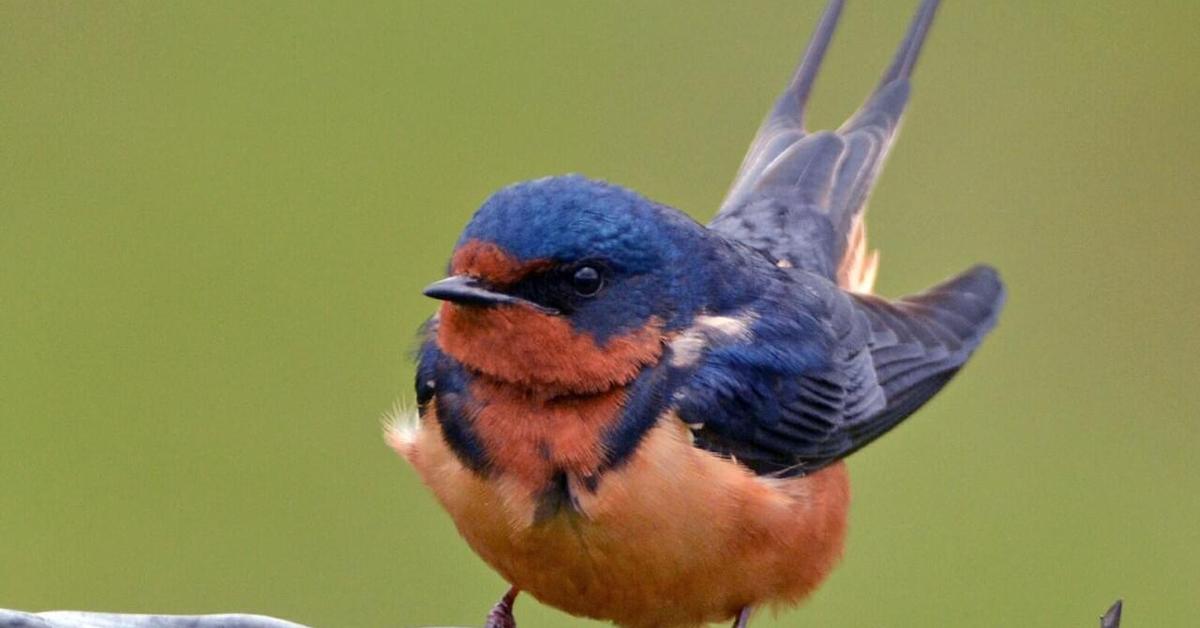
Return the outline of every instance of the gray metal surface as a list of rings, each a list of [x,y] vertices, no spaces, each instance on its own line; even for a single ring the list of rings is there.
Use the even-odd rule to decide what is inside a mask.
[[[246,614],[181,615],[126,614],[71,611],[54,611],[34,613],[0,609],[0,628],[219,628],[307,628],[300,624],[267,616]]]

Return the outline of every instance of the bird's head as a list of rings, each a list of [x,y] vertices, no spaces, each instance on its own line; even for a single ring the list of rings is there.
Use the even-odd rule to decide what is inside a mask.
[[[679,212],[651,202],[628,190],[575,175],[524,182],[496,192],[475,214],[458,241],[449,268],[449,276],[425,288],[425,295],[445,301],[439,313],[437,341],[443,350],[472,369],[502,381],[552,393],[601,391],[630,381],[641,368],[659,359],[665,332],[686,323],[701,307],[706,290],[702,264],[706,239],[702,227]]]

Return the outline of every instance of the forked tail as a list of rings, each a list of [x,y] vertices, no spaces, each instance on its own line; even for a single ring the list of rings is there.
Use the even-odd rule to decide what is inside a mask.
[[[711,227],[771,254],[781,265],[803,268],[836,280],[844,288],[858,292],[871,292],[879,257],[867,249],[864,215],[867,200],[898,131],[910,89],[909,79],[937,8],[938,0],[923,1],[888,69],[866,102],[836,131],[808,132],[805,128],[806,108],[811,89],[843,8],[844,0],[832,0],[825,10],[791,82],[763,122]]]

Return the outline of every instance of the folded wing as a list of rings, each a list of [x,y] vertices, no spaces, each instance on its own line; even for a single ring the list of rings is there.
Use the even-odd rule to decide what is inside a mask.
[[[692,427],[697,446],[734,458],[757,473],[788,477],[810,473],[845,457],[881,436],[923,405],[957,373],[994,325],[1005,295],[996,271],[981,265],[919,294],[893,301],[866,295],[849,295],[832,287],[823,294],[822,325],[828,336],[822,340],[790,330],[759,327],[752,334],[709,347],[704,360],[678,398],[678,415]],[[790,355],[809,356],[799,360],[780,359]]]

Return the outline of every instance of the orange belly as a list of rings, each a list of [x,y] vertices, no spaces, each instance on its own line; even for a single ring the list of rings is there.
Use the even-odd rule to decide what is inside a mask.
[[[849,498],[848,476],[842,462],[806,477],[783,480],[760,478],[736,464],[693,447],[687,427],[673,418],[664,418],[647,436],[635,454],[620,467],[603,475],[594,493],[573,484],[578,509],[535,524],[536,497],[526,486],[499,473],[484,479],[465,468],[447,447],[431,411],[414,434],[390,433],[391,444],[410,461],[444,506],[471,547],[506,580],[545,603],[565,611],[633,627],[690,626],[732,618],[744,605],[795,604],[817,587],[836,564],[843,547]]]

